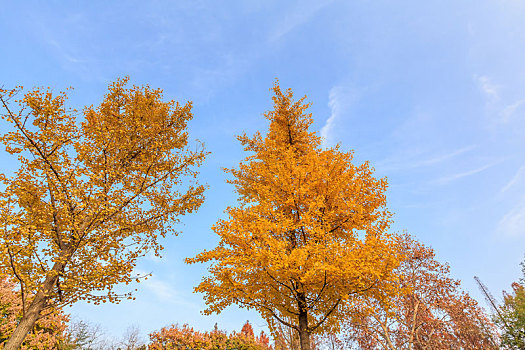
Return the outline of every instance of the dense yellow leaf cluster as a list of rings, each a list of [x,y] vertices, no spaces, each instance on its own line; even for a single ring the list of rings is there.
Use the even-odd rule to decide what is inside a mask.
[[[276,321],[294,327],[302,335],[336,329],[340,318],[356,300],[353,296],[365,294],[382,301],[393,289],[393,271],[403,257],[397,248],[397,238],[387,233],[392,218],[386,207],[386,179],[376,179],[368,162],[358,165],[352,164],[353,153],[342,151],[339,146],[325,149],[321,145],[321,138],[311,131],[312,118],[303,99],[294,102],[291,90],[282,91],[277,83],[274,87],[274,109],[265,114],[270,123],[268,132],[264,136],[258,132],[252,137],[243,135],[238,138],[249,155],[236,169],[226,170],[234,176],[231,182],[239,195],[239,206],[227,208],[228,219],[218,221],[212,228],[220,237],[220,243],[215,249],[203,252],[187,262],[211,262],[209,274],[195,290],[204,293],[208,308],[205,313],[219,312],[232,303],[258,310],[275,331]]]
[[[180,215],[196,210],[202,204],[204,187],[196,182],[197,169],[207,154],[200,145],[192,149],[188,146],[187,123],[192,117],[191,103],[180,105],[174,101],[164,102],[161,90],[135,86],[127,87],[128,79],[121,79],[110,85],[108,91],[99,107],[85,107],[82,114],[65,108],[66,94],[53,95],[50,91],[38,89],[29,92],[14,106],[15,91],[0,90],[0,102],[5,113],[1,116],[13,125],[13,131],[0,137],[8,152],[18,155],[20,167],[12,177],[0,176],[4,187],[0,194],[0,276],[13,276],[20,285],[23,298],[32,300],[25,313],[27,319],[34,318],[49,305],[65,305],[83,298],[93,302],[116,301],[121,297],[112,290],[114,285],[133,281],[132,271],[137,258],[152,250],[158,255],[162,247],[156,238],[171,232]],[[23,318],[21,325],[27,326]]]

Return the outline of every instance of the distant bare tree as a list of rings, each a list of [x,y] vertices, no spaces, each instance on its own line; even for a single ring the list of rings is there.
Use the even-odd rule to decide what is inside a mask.
[[[102,327],[98,324],[94,324],[81,320],[71,321],[68,327],[68,339],[66,344],[62,346],[62,350],[105,350],[110,349],[113,345],[108,339]]]
[[[130,325],[127,329],[123,336],[121,342],[119,342],[119,350],[139,350],[146,349],[146,346],[140,334],[140,328],[136,325]]]

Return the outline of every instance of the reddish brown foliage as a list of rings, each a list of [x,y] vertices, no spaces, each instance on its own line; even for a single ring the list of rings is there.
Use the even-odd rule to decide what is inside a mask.
[[[242,332],[238,333],[234,332],[228,335],[227,333],[216,329],[210,332],[200,332],[185,324],[181,327],[174,325],[168,328],[162,328],[160,331],[150,334],[150,338],[151,342],[148,348],[150,350],[187,349],[219,350],[226,349],[265,350],[271,349],[268,337],[262,333],[260,337],[254,338],[253,330],[247,322],[252,334],[248,335]]]
[[[252,339],[254,338],[254,332],[252,327],[248,320],[246,321],[241,330],[241,334],[244,335],[249,338]]]
[[[54,348],[65,339],[65,331],[69,318],[60,310],[54,310],[52,313],[40,319],[32,330],[27,336],[21,348],[22,349],[50,349]],[[15,284],[5,278],[0,278],[0,348],[2,348],[6,341],[11,335],[22,316],[22,304],[18,293],[15,289]]]
[[[496,335],[494,326],[474,300],[468,294],[460,291],[459,282],[449,277],[449,267],[436,261],[433,250],[415,241],[410,236],[406,235],[401,238],[408,258],[398,269],[401,277],[397,296],[388,304],[378,302],[374,300],[368,300],[358,309],[358,314],[346,323],[345,327],[348,343],[358,344],[362,349],[388,349],[392,350],[405,349],[496,349]]]
[[[270,338],[263,332],[265,331],[261,331],[260,335],[256,338],[256,341],[261,344],[266,345],[268,348],[270,343]]]

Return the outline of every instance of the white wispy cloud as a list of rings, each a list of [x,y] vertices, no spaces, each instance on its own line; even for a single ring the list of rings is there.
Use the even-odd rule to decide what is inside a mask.
[[[330,90],[329,96],[329,100],[328,105],[331,111],[330,115],[321,129],[320,133],[323,140],[323,145],[329,143],[329,139],[335,120],[340,113],[340,105],[338,102],[338,89],[339,88],[335,87]]]
[[[394,156],[377,163],[376,167],[384,171],[393,171],[426,167],[442,163],[471,151],[476,148],[476,145],[469,145],[446,153],[436,154],[421,158],[419,152],[417,155],[410,157],[406,157],[407,152],[403,152],[403,156]]]
[[[515,237],[525,234],[525,203],[523,200],[522,202],[503,216],[498,225],[498,231],[508,236]]]
[[[320,134],[323,140],[322,142],[324,147],[331,144],[335,143],[333,139],[333,132],[335,125],[337,119],[341,118],[343,114],[347,111],[349,106],[356,100],[357,94],[355,91],[343,86],[336,86],[330,89],[329,96],[328,105],[331,111],[330,115],[321,129]]]
[[[291,31],[307,22],[320,10],[329,4],[331,0],[326,1],[304,2],[299,3],[299,8],[294,8],[292,12],[285,16],[285,19],[278,25],[274,31],[270,34],[269,39],[270,42],[276,41],[282,38],[287,35]]]
[[[56,40],[48,37],[46,41],[49,46],[53,48],[53,52],[60,58],[69,63],[76,64],[84,64],[88,62],[86,59],[82,59],[76,56],[75,56],[66,50],[62,44],[61,44]]]
[[[499,114],[502,122],[507,123],[511,120],[514,115],[516,111],[525,101],[525,99],[521,99],[517,101],[504,107]]]
[[[497,161],[493,162],[477,168],[468,171],[462,172],[447,176],[442,177],[436,180],[435,183],[440,184],[446,184],[459,179],[477,174],[494,166],[499,163],[501,163],[501,159]]]
[[[493,83],[489,77],[485,76],[481,76],[475,75],[474,77],[479,86],[486,96],[490,99],[494,100],[498,100],[500,96],[499,89],[500,91],[500,86],[497,85]]]
[[[524,105],[525,99],[519,99],[509,103],[507,97],[501,93],[502,86],[495,84],[489,77],[482,75],[481,76],[475,75],[474,77],[479,87],[486,97],[486,105],[488,113],[493,116],[492,121],[498,124],[500,123],[507,124],[515,119],[516,112]]]
[[[93,80],[107,83],[108,79],[101,72],[99,64],[100,60],[94,58],[93,54],[85,49],[86,48],[68,36],[68,33],[57,32],[52,29],[48,29],[44,23],[39,23],[38,27],[40,30],[40,39],[43,45],[45,45],[59,65],[65,70],[72,72],[84,80],[93,81]]]
[[[464,147],[451,152],[438,155],[435,156],[428,159],[422,160],[413,164],[413,167],[418,167],[434,165],[458,156],[468,152],[472,150],[477,146],[474,145],[471,145]]]
[[[521,166],[512,178],[500,191],[501,194],[504,193],[521,181],[525,174],[525,166]]]
[[[152,251],[151,251],[147,253],[145,257],[146,259],[155,263],[166,262],[166,258],[162,256],[156,256],[154,252]]]
[[[149,273],[137,267],[134,271],[135,275],[142,276],[149,275],[148,279],[140,281],[140,287],[150,292],[158,300],[171,305],[179,305],[197,310],[201,309],[201,306],[189,300],[180,294],[180,293],[170,281],[163,280],[157,275],[153,273]]]
[[[168,301],[176,299],[176,292],[174,288],[168,283],[159,279],[156,275],[137,268],[134,271],[135,274],[139,276],[144,276],[149,275],[148,279],[141,281],[140,285],[151,292],[159,299],[163,301]]]
[[[172,300],[175,298],[176,294],[175,290],[171,286],[171,285],[167,283],[156,278],[153,277],[142,283],[160,299],[166,301]]]

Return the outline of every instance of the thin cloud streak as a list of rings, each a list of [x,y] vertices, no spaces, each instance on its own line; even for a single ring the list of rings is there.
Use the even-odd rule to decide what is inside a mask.
[[[511,180],[500,190],[500,194],[502,194],[504,193],[514,186],[522,179],[525,174],[525,165],[523,166],[521,166]]]
[[[89,62],[88,60],[78,58],[69,53],[64,47],[55,40],[53,39],[47,39],[46,41],[48,45],[54,48],[53,52],[60,58],[61,58],[66,61],[73,64],[85,64]]]
[[[464,147],[460,148],[451,152],[436,155],[426,159],[399,159],[399,157],[393,157],[389,159],[384,160],[376,165],[376,168],[380,169],[383,171],[395,171],[425,167],[432,166],[444,162],[448,160],[469,152],[476,148],[476,145],[471,145]]]
[[[443,185],[465,177],[471,176],[481,172],[490,168],[496,165],[497,164],[501,163],[501,161],[496,161],[475,169],[464,172],[459,173],[452,175],[443,177],[436,180],[435,183]]]
[[[447,160],[468,152],[476,148],[475,144],[470,146],[464,147],[452,152],[436,156],[432,158],[420,161],[413,164],[413,167],[420,167],[433,165]]]
[[[521,99],[511,104],[506,106],[500,113],[501,120],[504,124],[510,121],[514,115],[516,111],[525,101],[525,99]]]
[[[498,231],[502,233],[507,236],[516,237],[522,236],[525,232],[525,202],[522,202],[517,206],[503,216],[498,225]]]
[[[477,76],[476,74],[475,79],[479,87],[487,99],[486,104],[488,112],[493,115],[493,121],[499,124],[500,123],[506,124],[513,121],[515,114],[525,102],[525,99],[519,99],[509,103],[505,100],[508,100],[505,95],[500,92],[502,86],[494,84],[488,76]]]
[[[322,2],[316,2],[311,4],[300,3],[301,9],[294,9],[293,13],[287,16],[285,20],[277,29],[270,34],[268,42],[274,42],[279,40],[287,35],[291,31],[307,22],[320,10],[328,5],[332,1],[326,1]]]
[[[142,282],[145,287],[151,291],[160,299],[165,301],[169,301],[174,299],[176,293],[171,286],[167,283],[163,281],[157,279],[152,277],[144,282]]]
[[[331,142],[330,135],[336,118],[340,112],[340,105],[338,102],[338,98],[337,93],[338,87],[333,87],[330,91],[329,96],[329,100],[328,105],[331,111],[331,115],[329,117],[326,121],[320,132],[322,139],[323,146],[325,146]]]

